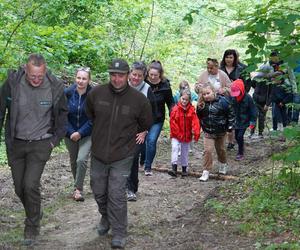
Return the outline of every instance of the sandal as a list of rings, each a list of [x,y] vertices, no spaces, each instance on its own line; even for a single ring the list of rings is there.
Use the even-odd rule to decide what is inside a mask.
[[[84,201],[84,198],[81,191],[77,189],[76,189],[73,194],[73,197],[75,201]]]

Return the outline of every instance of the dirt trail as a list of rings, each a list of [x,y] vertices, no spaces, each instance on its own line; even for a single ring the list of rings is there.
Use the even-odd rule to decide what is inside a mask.
[[[193,177],[173,179],[164,173],[155,172],[152,177],[146,177],[140,172],[140,183],[137,202],[128,202],[128,212],[129,220],[127,249],[254,249],[255,239],[244,238],[237,234],[235,228],[226,222],[222,225],[216,224],[213,217],[208,213],[203,205],[208,197],[214,196],[218,187],[227,182],[214,180],[210,180],[206,183],[200,183],[197,178]],[[111,235],[99,237],[95,228],[100,219],[96,204],[90,191],[88,175],[85,182],[86,198],[84,202],[74,202],[70,196],[72,189],[72,179],[69,167],[67,154],[61,154],[52,157],[45,170],[42,180],[43,206],[45,207],[40,239],[34,249],[110,249]],[[0,217],[0,234],[4,234],[10,230],[18,230],[17,239],[0,243],[0,249],[19,249],[22,236],[22,208],[13,191],[13,186],[8,169],[0,169],[0,203],[1,211],[5,211]],[[269,141],[251,141],[247,140],[246,149],[247,155],[245,160],[241,163],[233,161],[236,151],[229,152],[230,174],[241,176],[257,172],[262,162],[271,152],[278,149],[271,148]],[[156,164],[162,166],[169,166],[170,158],[170,142],[162,137],[159,144]],[[190,158],[190,169],[194,171],[202,171],[200,164],[202,160],[202,142],[195,145],[193,154]]]
[[[166,174],[157,173],[152,177],[148,177],[140,176],[141,185],[138,195],[138,201],[128,203],[129,219],[129,233],[127,249],[166,249],[159,245],[168,238],[168,225],[176,224],[180,220],[197,208],[201,208],[201,204],[206,199],[208,194],[218,185],[214,182],[209,182],[199,188],[199,182],[196,178],[176,179],[171,179]],[[50,223],[46,224],[42,229],[43,234],[39,246],[43,249],[47,248],[51,241],[51,249],[76,249],[110,249],[110,236],[106,237],[99,237],[96,232],[95,227],[99,221],[99,215],[96,204],[91,194],[88,194],[84,203],[75,203],[71,200],[53,214],[49,216]],[[179,228],[184,227],[184,223],[181,225],[178,224]]]

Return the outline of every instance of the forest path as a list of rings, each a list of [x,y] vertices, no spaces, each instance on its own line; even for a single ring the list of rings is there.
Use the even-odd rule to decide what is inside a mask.
[[[138,198],[137,202],[128,202],[128,236],[126,249],[251,249],[255,249],[256,240],[238,235],[236,225],[232,225],[225,221],[221,224],[216,222],[204,205],[207,199],[214,196],[222,185],[235,182],[212,179],[204,183],[199,182],[198,178],[190,176],[186,178],[171,178],[167,173],[155,172],[152,177],[146,177],[141,170],[139,174],[140,181],[139,190],[137,194]],[[87,173],[85,184],[85,202],[75,202],[71,197],[73,182],[68,160],[68,155],[65,153],[53,155],[47,164],[42,179],[42,192],[44,212],[44,217],[42,221],[41,235],[34,249],[110,249],[111,235],[99,237],[96,230],[96,226],[99,222],[100,218],[95,201],[89,187],[89,173]],[[24,214],[19,199],[15,196],[9,168],[0,168],[0,249],[22,249],[21,242],[23,235],[23,220]],[[229,175],[241,177],[254,174],[261,171],[265,171],[264,166],[269,166],[268,158],[272,152],[278,152],[283,144],[273,140],[249,140],[246,136],[246,151],[245,160],[241,162],[234,161],[236,150],[228,152],[228,161],[230,166]],[[168,139],[162,136],[159,142],[158,151],[155,166],[165,168],[170,166],[170,144]],[[201,141],[194,145],[194,150],[190,157],[190,171],[202,173],[201,163],[202,159],[203,143]]]

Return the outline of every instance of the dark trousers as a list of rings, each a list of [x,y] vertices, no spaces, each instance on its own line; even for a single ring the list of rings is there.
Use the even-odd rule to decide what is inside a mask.
[[[287,113],[287,109],[285,105],[281,106],[280,107],[277,103],[273,103],[272,106],[272,116],[273,130],[277,130],[279,121],[280,122],[282,122],[284,128],[285,126],[286,128],[288,120]]]
[[[131,166],[132,166],[133,156],[131,156],[122,160],[107,164],[104,163],[98,160],[92,155],[91,162],[91,172],[90,170],[91,187],[96,201],[98,206],[98,209],[102,216],[107,218],[112,229],[113,236],[126,237],[127,233],[127,226],[128,222],[127,215],[127,206],[126,187],[127,179],[129,175]]]
[[[40,223],[41,205],[40,182],[41,177],[46,163],[50,156],[52,149],[50,143],[50,139],[48,139],[37,141],[26,141],[15,139],[11,146],[10,164],[15,188],[15,192],[20,199],[24,207],[26,216],[25,223],[26,226],[39,227]]]
[[[264,109],[265,104],[255,103],[258,113],[258,130],[259,134],[262,134],[264,130],[265,126],[265,123],[267,111],[265,110]],[[253,133],[255,129],[256,128],[254,128]]]
[[[138,191],[138,184],[139,182],[138,177],[139,161],[139,157],[143,147],[144,147],[145,144],[138,144],[136,145],[135,154],[133,160],[133,165],[132,163],[130,174],[127,180],[127,189],[135,193]]]
[[[246,129],[244,128],[242,129],[235,129],[235,138],[237,142],[238,146],[238,153],[239,155],[243,155],[244,153],[244,136]]]
[[[140,165],[144,165],[145,161],[146,153],[146,143],[144,143],[142,144],[141,145],[140,159],[139,161]]]

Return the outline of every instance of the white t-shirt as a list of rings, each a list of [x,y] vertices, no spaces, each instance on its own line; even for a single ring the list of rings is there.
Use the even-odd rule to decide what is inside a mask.
[[[208,81],[212,84],[216,91],[220,89],[221,88],[221,84],[219,76],[219,72],[218,74],[214,75],[209,74],[208,77]]]

